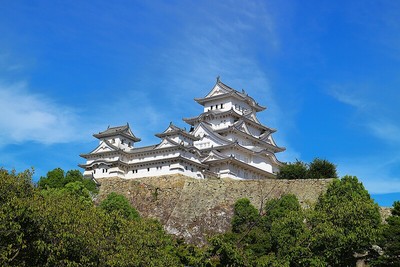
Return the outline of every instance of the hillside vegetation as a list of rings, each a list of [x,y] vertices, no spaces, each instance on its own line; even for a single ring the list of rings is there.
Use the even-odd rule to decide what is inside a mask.
[[[217,180],[204,182],[180,177],[151,178],[135,182],[112,179],[107,186],[108,190],[122,186],[119,193],[107,194],[101,189],[108,181],[103,181],[98,197],[96,188],[75,171],[65,173],[60,169],[53,170],[35,186],[31,181],[32,171],[19,173],[0,169],[0,266],[252,266],[354,266],[358,256],[376,266],[399,266],[398,220],[400,213],[400,204],[396,202],[393,214],[384,226],[381,222],[378,207],[356,177],[348,176],[333,180],[317,180],[321,183],[312,184],[313,180],[291,180],[255,181],[244,183]],[[164,223],[169,221],[188,228],[188,232],[198,227],[207,242],[201,247],[185,242],[166,233],[161,223],[148,217],[158,217]],[[221,227],[218,234],[206,231],[201,221],[211,220],[216,226],[221,218],[229,218],[227,227]],[[311,197],[305,190],[318,184],[321,190]],[[164,227],[170,231],[182,231],[172,225]],[[207,208],[212,207],[213,203],[220,203],[213,211],[205,212]],[[202,214],[219,214],[216,218],[202,217]],[[170,204],[160,205],[167,200],[175,201]],[[380,245],[385,253],[379,252],[376,245]],[[175,217],[186,215],[190,220]],[[202,238],[188,239],[201,242]],[[137,207],[132,207],[129,203],[134,203]],[[231,214],[223,213],[231,209]]]

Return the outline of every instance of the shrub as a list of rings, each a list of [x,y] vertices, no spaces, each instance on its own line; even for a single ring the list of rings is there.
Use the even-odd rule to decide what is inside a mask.
[[[307,174],[307,178],[313,179],[330,178],[336,178],[338,177],[336,169],[336,165],[324,159],[315,158],[309,165],[308,173]]]
[[[307,166],[304,162],[296,160],[296,162],[292,163],[287,163],[282,166],[277,176],[278,179],[305,179],[307,175],[308,170]]]

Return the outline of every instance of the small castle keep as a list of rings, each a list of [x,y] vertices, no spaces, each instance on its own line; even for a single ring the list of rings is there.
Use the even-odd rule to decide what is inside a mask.
[[[203,107],[203,111],[200,115],[182,119],[191,126],[189,132],[170,123],[164,132],[155,135],[161,140],[158,144],[141,147],[135,145],[141,140],[134,135],[128,124],[123,126],[111,127],[93,136],[99,140],[99,145],[92,151],[80,156],[86,159],[86,163],[78,165],[84,169],[84,175],[98,179],[112,177],[128,179],[176,174],[180,174],[191,177],[201,179],[212,177],[240,179],[252,179],[275,178],[281,164],[277,159],[275,154],[286,149],[276,145],[272,136],[276,130],[262,124],[257,117],[257,113],[267,109],[258,103],[243,90],[240,92],[222,83],[218,77],[215,85],[205,97],[193,99]]]

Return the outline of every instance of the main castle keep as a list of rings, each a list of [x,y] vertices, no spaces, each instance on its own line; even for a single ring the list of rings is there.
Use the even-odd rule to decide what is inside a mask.
[[[91,152],[80,156],[86,159],[86,163],[78,165],[85,169],[84,175],[97,179],[101,178],[116,177],[128,179],[176,174],[180,174],[199,179],[214,177],[240,179],[254,179],[275,178],[281,164],[274,154],[286,150],[277,146],[273,139],[272,135],[276,130],[262,124],[257,118],[257,113],[266,109],[249,96],[244,91],[240,92],[226,85],[217,78],[217,82],[208,94],[202,98],[195,98],[196,102],[203,106],[203,113],[195,117],[186,118],[182,119],[191,126],[189,132],[170,123],[164,132],[155,135],[161,139],[159,144],[137,148],[134,144],[141,140],[134,135],[128,124],[123,126],[110,127],[104,131],[94,135],[99,141],[99,145]]]

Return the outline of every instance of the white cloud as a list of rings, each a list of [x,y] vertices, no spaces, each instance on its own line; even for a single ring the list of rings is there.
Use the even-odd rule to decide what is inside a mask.
[[[299,157],[299,153],[293,150],[285,139],[284,132],[289,132],[288,128],[294,127],[291,122],[293,111],[287,112],[282,111],[274,96],[275,89],[271,88],[268,76],[260,61],[260,53],[267,58],[279,49],[279,36],[275,26],[275,19],[270,13],[264,2],[243,3],[234,2],[216,2],[210,7],[205,10],[201,8],[190,14],[191,18],[186,18],[181,35],[175,36],[174,41],[163,54],[167,73],[170,78],[167,86],[163,88],[170,91],[174,96],[174,106],[180,106],[185,105],[187,108],[184,113],[175,115],[182,115],[186,117],[197,114],[201,109],[192,102],[187,103],[187,99],[204,96],[213,85],[216,76],[220,75],[223,82],[238,90],[244,89],[262,105],[268,106],[267,110],[258,114],[261,122],[271,127],[279,129],[277,141],[278,146],[287,146],[287,150],[277,156],[284,161],[292,161]],[[256,43],[261,45],[255,47]],[[179,91],[179,96],[175,93]]]
[[[2,110],[0,117],[0,145],[19,143],[27,141],[34,141],[45,144],[61,143],[73,141],[82,138],[82,135],[78,134],[78,117],[74,110],[69,107],[56,103],[44,95],[32,93],[28,89],[27,84],[23,82],[11,84],[7,84],[3,82],[0,85],[0,106]]]
[[[357,124],[366,128],[374,136],[388,143],[395,144],[400,144],[400,123],[397,117],[388,116],[384,109],[391,109],[388,101],[376,99],[372,99],[368,95],[368,91],[372,91],[368,88],[364,91],[355,89],[354,86],[339,86],[335,85],[330,88],[329,93],[332,96],[337,100],[343,103],[351,106],[356,109]],[[395,107],[391,107],[395,110],[397,110],[397,103]]]
[[[398,192],[400,187],[400,177],[393,176],[393,169],[400,165],[400,156],[392,155],[372,155],[372,156],[360,158],[354,158],[341,161],[338,162],[338,170],[340,176],[348,175],[357,176],[371,194],[378,194]]]
[[[341,102],[354,107],[361,111],[363,111],[368,108],[371,104],[363,99],[353,90],[351,90],[352,88],[348,86],[339,85],[335,85],[330,87],[330,89],[328,93],[336,99]]]
[[[400,145],[400,125],[383,119],[379,119],[381,120],[370,121],[366,123],[366,125],[375,136],[386,141],[393,143],[399,143]]]

